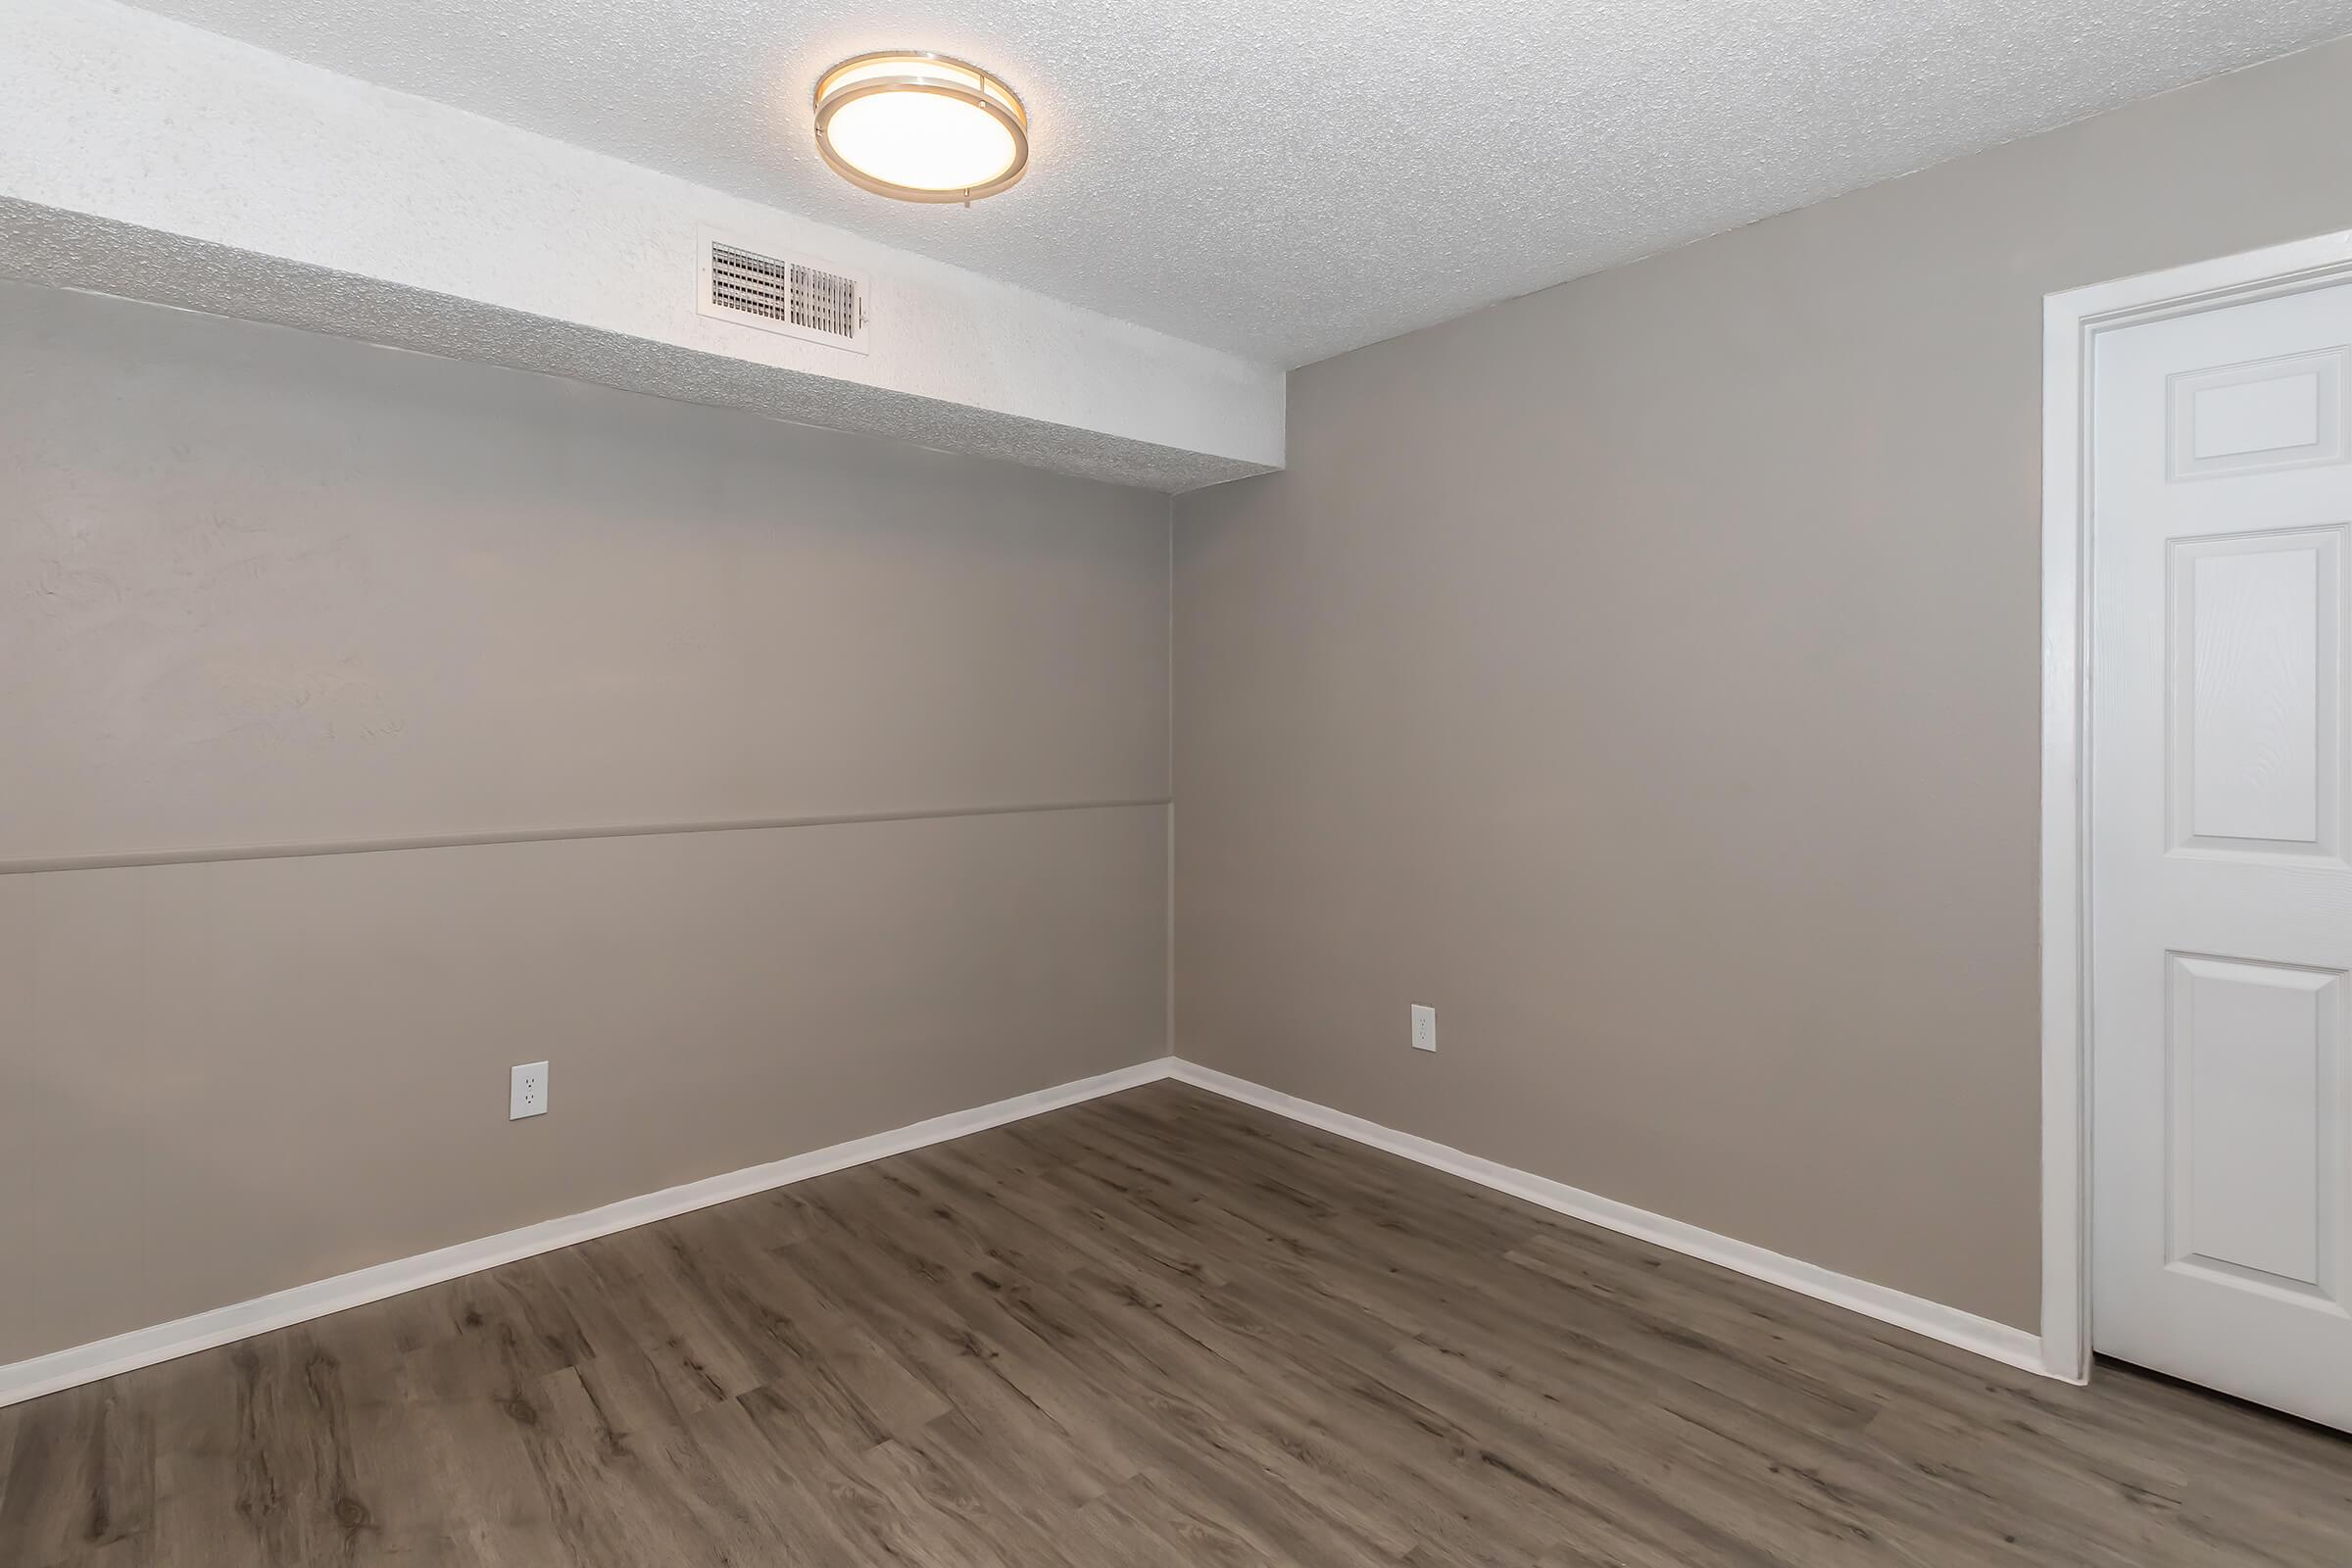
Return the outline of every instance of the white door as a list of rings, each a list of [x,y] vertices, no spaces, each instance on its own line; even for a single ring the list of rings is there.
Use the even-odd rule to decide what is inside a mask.
[[[2346,1056],[2352,964],[2352,848],[2347,845],[2347,607],[2352,490],[2346,394],[2352,368],[2352,283],[2101,333],[2093,368],[2091,537],[2092,1337],[2096,1350],[2352,1430],[2352,1062]]]

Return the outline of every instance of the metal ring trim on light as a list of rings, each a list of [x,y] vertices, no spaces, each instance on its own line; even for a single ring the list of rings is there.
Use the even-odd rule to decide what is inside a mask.
[[[814,94],[816,142],[821,157],[837,173],[866,191],[896,199],[923,203],[968,203],[1004,191],[1018,182],[1026,172],[1030,155],[1025,108],[1009,85],[967,61],[924,51],[887,50],[858,55],[835,64],[820,76]],[[942,189],[908,186],[879,178],[850,164],[835,149],[828,131],[834,116],[846,105],[875,94],[912,91],[954,98],[984,111],[1006,128],[1014,151],[1006,170],[980,185]],[[831,85],[846,73],[886,61],[904,63],[905,69],[887,74],[862,76],[836,89]]]

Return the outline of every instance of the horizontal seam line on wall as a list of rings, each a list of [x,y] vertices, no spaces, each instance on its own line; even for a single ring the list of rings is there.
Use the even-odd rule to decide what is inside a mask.
[[[811,814],[759,818],[488,831],[476,833],[113,853],[0,860],[0,875],[58,872],[567,841],[870,824],[1155,807],[1172,805],[1172,796],[1162,796]]]

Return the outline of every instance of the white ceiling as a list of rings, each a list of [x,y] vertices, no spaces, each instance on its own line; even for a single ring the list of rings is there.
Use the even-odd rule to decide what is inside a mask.
[[[1273,365],[1291,367],[2352,30],[2352,0],[149,0],[146,8],[292,56],[823,220],[1066,301]],[[972,208],[903,206],[857,191],[822,167],[809,144],[808,95],[820,69],[844,56],[890,45],[967,56],[1003,74],[1027,100],[1036,159],[1023,185]]]

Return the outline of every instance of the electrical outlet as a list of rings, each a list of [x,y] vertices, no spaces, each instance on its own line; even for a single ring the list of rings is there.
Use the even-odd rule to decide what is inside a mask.
[[[1433,1053],[1437,1051],[1437,1026],[1434,1006],[1412,1004],[1410,1008],[1411,1022],[1410,1044],[1415,1050]]]
[[[511,1070],[510,1120],[545,1115],[548,1107],[549,1065],[547,1061],[514,1065]]]

